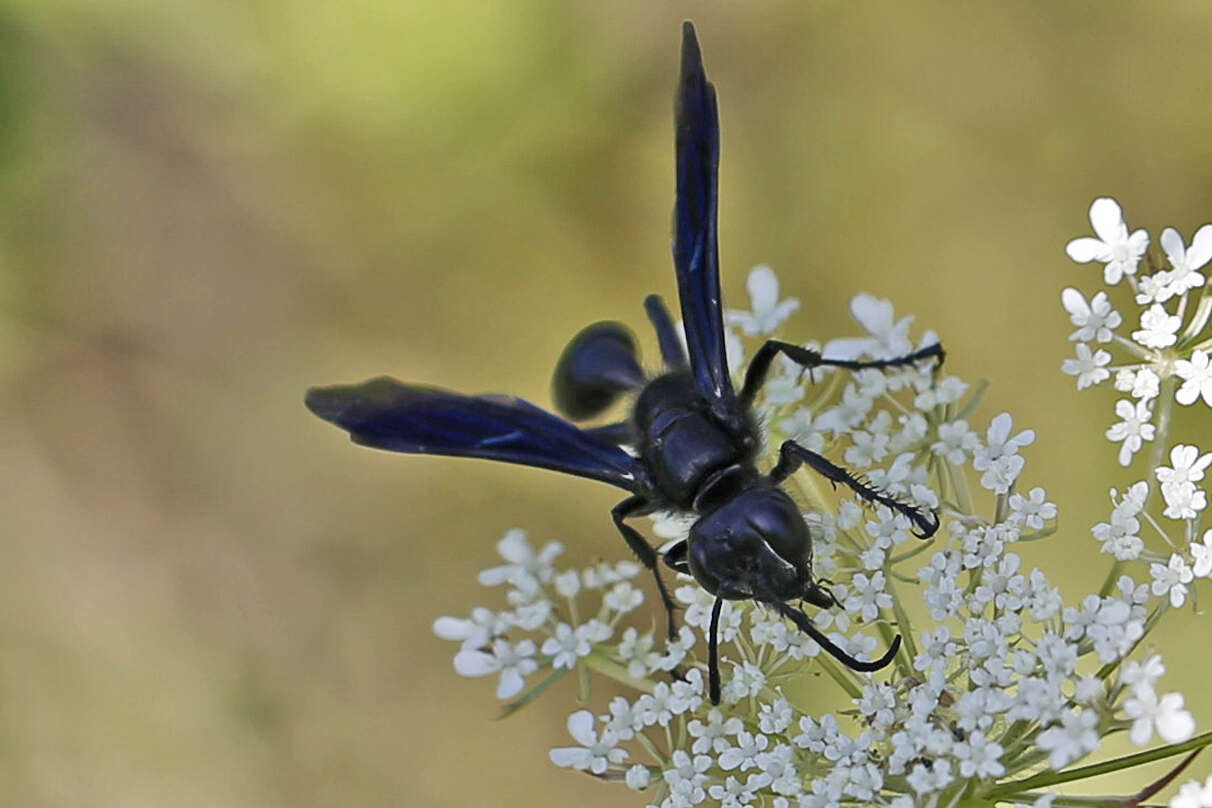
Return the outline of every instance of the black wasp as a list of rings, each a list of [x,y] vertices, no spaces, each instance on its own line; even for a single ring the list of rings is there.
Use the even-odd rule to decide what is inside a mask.
[[[799,508],[778,484],[803,465],[910,519],[922,538],[938,529],[938,517],[876,490],[822,456],[789,440],[780,446],[778,463],[766,474],[755,466],[761,443],[751,407],[775,356],[780,352],[807,369],[829,366],[853,370],[896,367],[926,359],[943,360],[942,346],[936,344],[898,358],[864,361],[825,358],[815,351],[772,339],[764,344],[751,361],[739,393],[734,390],[727,368],[718,271],[717,214],[719,131],[715,90],[706,77],[693,24],[684,23],[680,75],[676,99],[676,193],[673,253],[688,353],[684,352],[669,313],[658,296],[648,296],[644,307],[657,334],[665,371],[651,379],[642,370],[631,333],[617,322],[591,324],[571,341],[558,362],[553,383],[556,404],[570,419],[581,420],[600,414],[623,394],[638,391],[629,421],[584,429],[518,398],[500,395],[469,396],[380,377],[359,385],[313,388],[305,402],[314,414],[348,431],[357,444],[398,452],[475,457],[541,467],[612,484],[631,493],[611,511],[614,523],[635,555],[653,573],[667,615],[669,636],[674,637],[674,605],[658,571],[658,553],[625,519],[669,508],[698,515],[686,539],[671,546],[662,557],[669,568],[690,574],[715,597],[709,638],[709,685],[712,704],[719,701],[718,624],[722,601],[751,599],[776,610],[843,663],[858,671],[877,671],[891,662],[900,644],[898,635],[881,659],[861,662],[830,641],[792,601],[805,601],[824,609],[837,604],[828,587],[812,576],[812,536]]]

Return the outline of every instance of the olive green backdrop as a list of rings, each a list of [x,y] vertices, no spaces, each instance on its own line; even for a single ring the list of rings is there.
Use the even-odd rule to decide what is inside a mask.
[[[1212,218],[1212,5],[1204,3],[664,3],[215,0],[0,0],[0,801],[25,806],[630,805],[641,798],[551,766],[545,749],[563,744],[573,689],[558,689],[518,716],[498,723],[491,683],[457,678],[431,620],[486,602],[474,580],[505,528],[524,525],[537,541],[562,538],[577,563],[625,554],[605,512],[619,494],[592,482],[488,463],[396,456],[356,448],[302,408],[304,387],[386,373],[469,391],[511,391],[546,405],[549,370],[568,336],[592,319],[621,318],[642,327],[641,297],[654,290],[671,298],[672,102],[681,19],[695,18],[723,116],[721,246],[726,296],[741,305],[747,268],[767,261],[805,305],[790,336],[799,340],[855,334],[845,303],[859,290],[886,296],[944,338],[950,369],[993,382],[978,423],[1005,409],[1038,433],[1024,482],[1046,486],[1063,511],[1060,535],[1026,553],[1079,597],[1106,569],[1087,528],[1107,513],[1106,489],[1135,478],[1114,466],[1112,391],[1077,393],[1058,367],[1069,352],[1060,288],[1094,289],[1099,271],[1066,260],[1064,242],[1088,231],[1087,208],[1096,195],[1117,196],[1132,226],[1193,228]],[[1185,689],[1205,727],[1212,719],[1207,622],[1183,611],[1156,637],[1172,672],[1162,686]],[[1182,410],[1179,425],[1212,438],[1207,412]]]

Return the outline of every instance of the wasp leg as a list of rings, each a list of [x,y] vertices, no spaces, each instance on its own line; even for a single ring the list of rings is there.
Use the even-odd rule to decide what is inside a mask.
[[[623,523],[626,518],[645,515],[655,510],[653,503],[643,497],[636,495],[627,498],[614,507],[611,512],[613,520],[629,547],[643,565],[653,573],[661,599],[667,615],[667,631],[669,640],[673,641],[677,635],[674,614],[676,606],[669,594],[659,572],[657,551],[632,527]]]
[[[688,361],[681,342],[668,311],[660,297],[654,294],[647,297],[644,303],[647,314],[657,334],[662,358],[665,364],[670,368],[681,369],[688,367]]]
[[[762,386],[774,357],[780,352],[810,371],[818,366],[838,367],[850,370],[881,369],[904,366],[925,359],[936,359],[941,367],[945,357],[945,351],[939,343],[921,349],[907,355],[885,359],[861,360],[827,359],[817,351],[777,340],[769,340],[760,347],[749,364],[740,398],[744,406],[749,406]]]
[[[881,492],[819,454],[799,445],[791,439],[781,444],[779,461],[769,474],[770,480],[776,484],[782,481],[804,464],[831,481],[835,486],[839,483],[845,485],[865,500],[884,505],[908,517],[917,529],[914,534],[920,538],[928,538],[936,532],[939,526],[938,514],[911,505]]]

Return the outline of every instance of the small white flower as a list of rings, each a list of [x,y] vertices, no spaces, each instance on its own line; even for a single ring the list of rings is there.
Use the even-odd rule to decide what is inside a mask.
[[[741,731],[737,734],[735,743],[719,753],[718,758],[719,766],[726,771],[738,769],[744,771],[757,765],[757,758],[765,750],[769,743],[769,739],[766,735],[759,733],[755,735],[745,731]]]
[[[1179,792],[1169,801],[1169,808],[1212,808],[1212,776],[1209,776],[1202,786],[1198,781],[1189,782],[1180,787]]]
[[[1133,722],[1129,738],[1136,746],[1144,746],[1150,741],[1154,728],[1165,743],[1178,743],[1189,739],[1194,733],[1196,725],[1192,714],[1184,708],[1184,697],[1178,693],[1167,694],[1159,699],[1153,690],[1139,687],[1134,689],[1131,696],[1124,704],[1124,711]]]
[[[493,642],[491,654],[478,650],[463,649],[455,656],[454,667],[460,675],[471,677],[484,676],[500,672],[500,678],[496,694],[499,699],[509,699],[521,692],[525,686],[525,677],[538,669],[539,663],[533,658],[536,652],[535,643],[528,639],[512,645],[502,637]]]
[[[1141,448],[1143,441],[1154,439],[1155,426],[1150,422],[1152,415],[1148,401],[1140,401],[1135,404],[1128,400],[1120,399],[1116,404],[1116,414],[1122,421],[1110,427],[1106,433],[1106,437],[1113,442],[1123,442],[1119,452],[1119,463],[1124,466],[1129,465],[1133,455]]]
[[[433,628],[435,635],[442,639],[461,642],[463,650],[479,649],[487,645],[493,638],[502,634],[509,628],[510,622],[506,616],[483,607],[474,607],[470,618],[458,618],[447,616],[439,617],[434,621]]]
[[[1049,761],[1052,769],[1058,770],[1094,751],[1099,746],[1099,735],[1097,730],[1098,714],[1095,710],[1086,709],[1078,711],[1065,711],[1061,717],[1061,724],[1047,729],[1038,736],[1037,743],[1040,749],[1049,753]]]
[[[1185,602],[1187,591],[1187,584],[1193,580],[1193,571],[1184,559],[1179,554],[1172,554],[1167,565],[1156,563],[1151,564],[1150,571],[1154,579],[1151,590],[1156,597],[1168,594],[1172,606],[1179,607]]]
[[[1141,229],[1129,234],[1120,206],[1112,198],[1098,198],[1092,204],[1089,213],[1091,224],[1098,238],[1085,237],[1070,241],[1066,247],[1066,252],[1073,261],[1080,263],[1096,261],[1105,263],[1104,276],[1107,285],[1116,285],[1125,274],[1131,275],[1136,272],[1138,264],[1148,245],[1149,240],[1147,232]]]
[[[1025,460],[1017,454],[1018,449],[1033,442],[1035,435],[1034,430],[1025,430],[1013,438],[1008,437],[1012,426],[1012,420],[1008,413],[1002,413],[994,418],[986,435],[987,446],[975,448],[973,455],[973,467],[982,472],[981,485],[987,489],[999,493],[1005,493],[1015,481],[1025,465]]]
[[[1028,529],[1039,530],[1045,526],[1046,521],[1055,519],[1057,515],[1057,508],[1055,504],[1045,501],[1046,493],[1042,487],[1034,487],[1027,497],[1017,493],[1011,495],[1008,503],[1011,510],[1010,520],[1024,524]]]
[[[1076,385],[1079,391],[1110,378],[1110,372],[1106,367],[1111,361],[1111,354],[1101,348],[1094,353],[1086,343],[1076,343],[1076,358],[1063,359],[1062,370],[1065,374],[1077,377]]]
[[[1160,240],[1164,251],[1173,269],[1168,273],[1168,295],[1178,295],[1203,285],[1205,280],[1199,269],[1212,260],[1212,225],[1206,224],[1198,229],[1193,237],[1190,250],[1186,248],[1179,232],[1173,228],[1164,228]]]
[[[960,764],[960,776],[982,778],[999,777],[1005,773],[1005,768],[1000,761],[1004,749],[1001,745],[987,740],[983,732],[975,731],[964,741],[956,744],[953,751]]]
[[[540,649],[544,655],[552,657],[552,666],[557,669],[564,668],[570,669],[575,667],[578,659],[588,655],[592,649],[591,643],[579,629],[575,631],[569,624],[561,622],[556,627],[555,634],[547,638]]]
[[[618,738],[608,729],[603,731],[600,737],[594,728],[594,716],[589,710],[581,710],[571,714],[567,721],[568,732],[581,747],[554,748],[549,751],[549,757],[556,766],[590,771],[594,774],[603,774],[611,764],[619,765],[627,758],[627,751],[618,747]]]
[[[1125,663],[1121,672],[1121,682],[1135,690],[1153,690],[1157,682],[1164,674],[1166,670],[1160,655],[1152,654],[1143,663],[1133,660]]]
[[[853,318],[869,332],[869,337],[835,339],[826,344],[823,351],[826,356],[833,358],[853,359],[865,354],[878,358],[906,355],[913,350],[913,345],[908,336],[909,327],[914,319],[911,315],[895,321],[893,305],[889,300],[877,298],[868,294],[858,294],[851,300],[850,309]]]
[[[651,771],[648,767],[641,764],[636,764],[627,769],[625,776],[625,782],[628,788],[637,791],[641,791],[646,789],[650,783],[651,779]]]
[[[644,601],[644,595],[642,590],[634,586],[628,581],[623,581],[614,585],[610,591],[603,597],[603,602],[606,607],[618,613],[627,613],[637,608]]]
[[[1199,446],[1179,444],[1173,447],[1170,452],[1171,467],[1161,466],[1156,471],[1157,480],[1162,483],[1198,482],[1204,478],[1205,471],[1212,463],[1212,453],[1200,455]]]
[[[730,325],[739,326],[747,336],[768,335],[773,334],[785,320],[799,308],[800,304],[794,297],[779,301],[779,281],[774,271],[768,265],[757,265],[750,271],[746,285],[751,300],[752,312],[728,310],[725,314],[726,322]]]
[[[1208,530],[1204,534],[1201,542],[1192,542],[1189,549],[1193,558],[1193,574],[1198,577],[1208,577],[1212,570],[1212,530]]]
[[[1174,362],[1174,371],[1177,376],[1185,381],[1175,395],[1175,399],[1179,404],[1190,405],[1202,396],[1205,403],[1212,407],[1212,368],[1209,361],[1209,353],[1202,350],[1195,350],[1190,360],[1179,359]]]
[[[1132,333],[1133,339],[1144,347],[1159,349],[1173,345],[1177,340],[1177,331],[1181,324],[1181,317],[1177,315],[1170,315],[1162,305],[1155,303],[1141,315],[1141,329]]]
[[[1113,309],[1105,292],[1099,291],[1088,303],[1080,291],[1070,287],[1062,290],[1062,304],[1069,314],[1072,323],[1079,328],[1068,337],[1072,341],[1087,341],[1094,340],[1099,343],[1106,343],[1112,340],[1114,332],[1122,323],[1122,316]]]
[[[525,531],[515,528],[508,531],[497,544],[496,549],[507,564],[487,569],[481,572],[478,577],[479,583],[484,586],[493,586],[508,582],[520,588],[526,588],[526,584],[535,581],[548,582],[553,574],[552,561],[563,552],[564,546],[558,542],[549,542],[540,550],[536,552],[530,545]]]
[[[759,728],[763,733],[772,734],[781,734],[790,726],[793,716],[793,710],[791,704],[781,696],[773,702],[761,705],[758,718]]]
[[[713,750],[718,752],[730,746],[725,737],[737,735],[745,726],[739,717],[731,716],[726,719],[720,709],[712,708],[708,714],[706,723],[696,718],[687,723],[687,730],[691,737],[696,738],[691,750],[696,754],[703,754]]]
[[[1207,507],[1207,495],[1192,482],[1182,481],[1162,483],[1161,488],[1162,494],[1167,506],[1164,511],[1164,515],[1169,518],[1178,520],[1185,519],[1194,519],[1199,513]]]
[[[939,440],[932,444],[931,449],[935,454],[945,458],[951,464],[957,466],[963,465],[967,455],[975,451],[980,445],[980,439],[978,435],[971,431],[966,421],[962,420],[940,424],[937,431]]]

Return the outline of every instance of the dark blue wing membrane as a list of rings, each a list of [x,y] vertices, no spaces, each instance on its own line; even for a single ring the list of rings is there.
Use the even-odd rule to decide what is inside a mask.
[[[681,75],[676,102],[676,193],[673,252],[692,371],[697,390],[710,401],[731,403],[734,395],[727,365],[722,317],[718,262],[717,218],[718,198],[719,123],[714,87],[706,78],[698,42],[692,23],[686,22],[683,28]]]
[[[314,414],[348,431],[355,443],[390,451],[483,458],[544,468],[602,481],[636,493],[649,487],[647,475],[637,460],[617,447],[599,441],[560,418],[516,397],[494,395],[466,396],[432,387],[405,384],[385,376],[356,385],[313,388],[306,394],[306,405]]]

